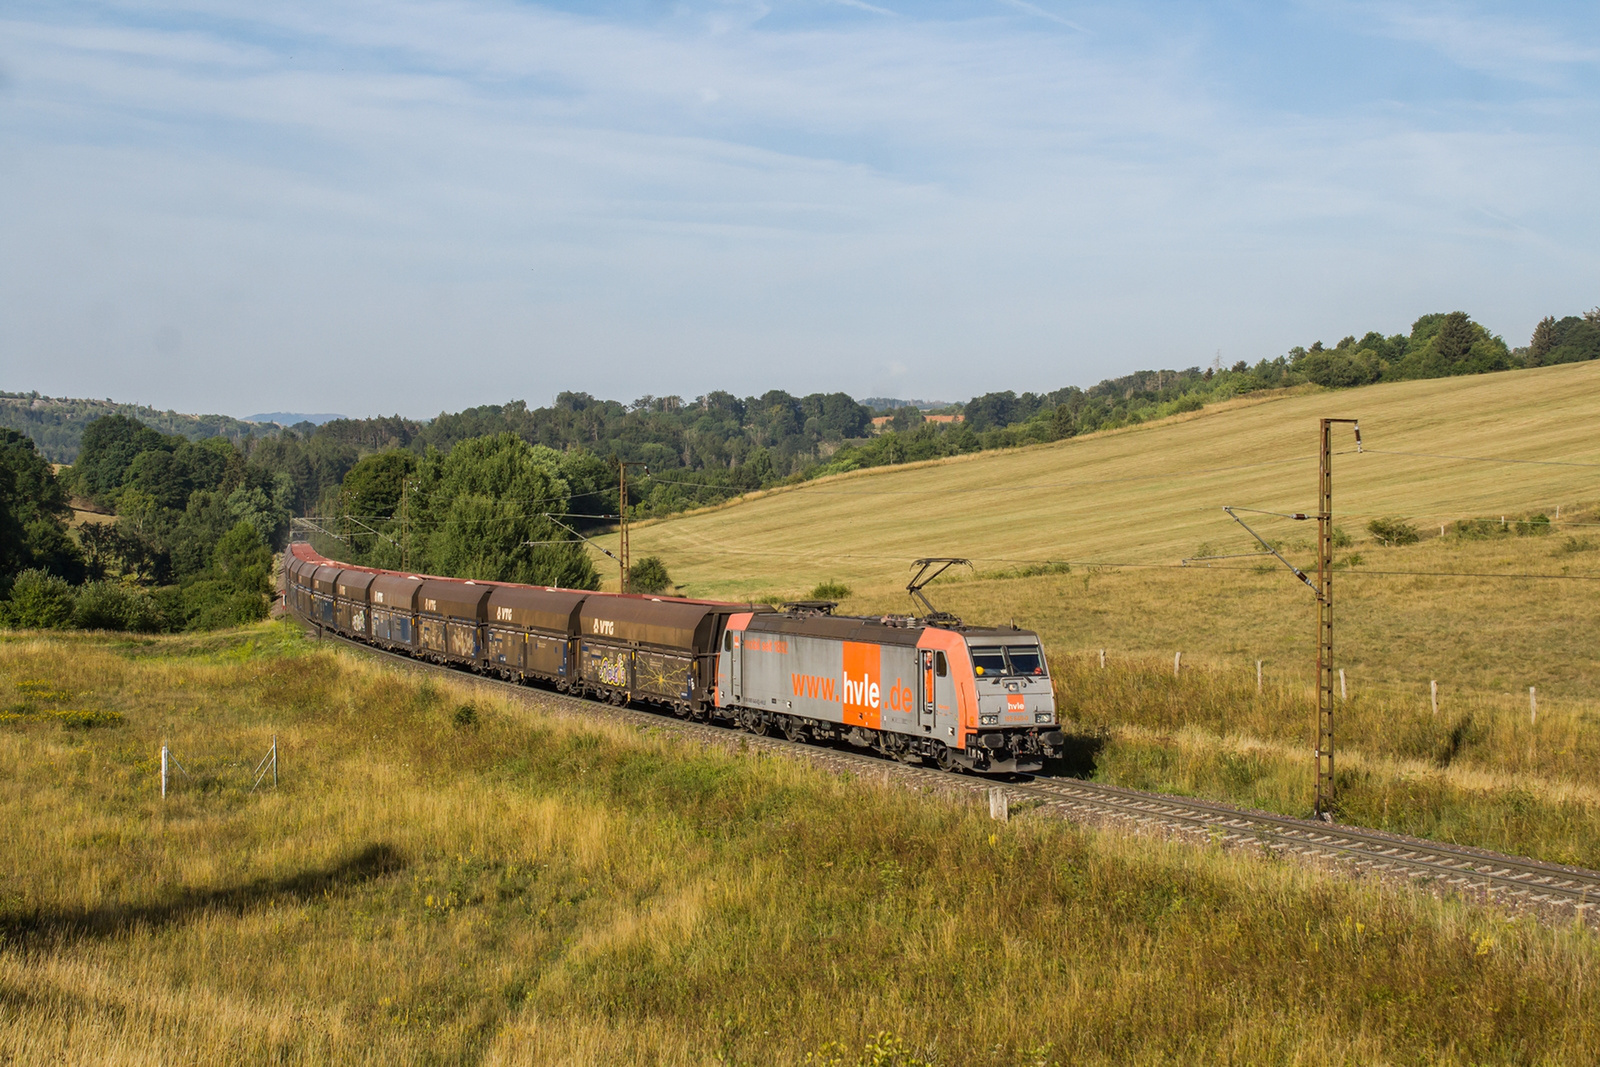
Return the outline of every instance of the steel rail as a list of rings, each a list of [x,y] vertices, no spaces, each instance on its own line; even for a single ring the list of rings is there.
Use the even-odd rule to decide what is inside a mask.
[[[1037,778],[1025,787],[1030,794],[1044,793],[1093,804],[1137,820],[1148,819],[1180,823],[1233,842],[1264,845],[1276,851],[1335,856],[1369,869],[1403,871],[1415,878],[1430,876],[1455,885],[1507,890],[1533,904],[1568,903],[1583,912],[1600,908],[1600,873],[1546,862],[1385,832],[1260,812],[1210,801],[1141,792],[1108,785],[1067,779]]]
[[[888,782],[892,776],[935,792],[985,793],[998,787],[1013,801],[1032,801],[1035,808],[1069,820],[1117,824],[1167,836],[1263,850],[1313,862],[1332,862],[1358,871],[1482,895],[1495,903],[1529,907],[1547,917],[1552,911],[1600,925],[1600,872],[1381,831],[1250,810],[1214,801],[1152,793],[1086,780],[1040,776],[1002,782],[902,763],[864,752],[753,734],[738,729],[589,699],[421,660],[321,629],[322,638],[402,666],[553,703],[582,714],[697,737],[724,747],[737,746],[801,759],[826,768],[854,773],[875,772]],[[317,626],[290,614],[309,629]]]

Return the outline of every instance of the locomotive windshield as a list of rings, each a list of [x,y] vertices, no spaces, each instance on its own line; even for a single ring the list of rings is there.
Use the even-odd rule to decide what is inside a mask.
[[[1041,676],[1045,674],[1044,663],[1039,646],[1007,646],[1006,651],[1010,666],[1009,674],[1016,675]]]
[[[995,675],[1003,675],[1006,669],[1003,650],[997,646],[993,648],[973,648],[971,652],[976,674],[980,676]]]
[[[1041,677],[1046,674],[1044,661],[1039,647],[1035,645],[1016,645],[1001,647],[978,647],[970,649],[977,676],[1026,676]]]

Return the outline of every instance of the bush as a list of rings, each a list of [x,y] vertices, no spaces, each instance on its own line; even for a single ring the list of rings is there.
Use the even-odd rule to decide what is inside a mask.
[[[1541,536],[1548,535],[1552,530],[1552,523],[1548,515],[1540,513],[1526,519],[1518,520],[1515,524],[1515,531],[1518,536]]]
[[[1421,536],[1416,527],[1400,518],[1377,518],[1368,523],[1368,532],[1387,545],[1393,546],[1419,543]]]
[[[659,594],[665,591],[671,584],[671,580],[663,563],[658,557],[649,556],[640,560],[629,568],[629,592]]]
[[[115,581],[106,580],[87,583],[77,593],[71,623],[80,629],[144,632],[153,632],[162,629],[160,614],[155,604],[147,593]]]
[[[3,605],[5,625],[21,629],[57,629],[69,626],[72,619],[75,598],[71,586],[63,579],[38,569],[30,569],[20,573],[14,581],[8,601]]]
[[[1553,526],[1549,517],[1543,513],[1512,520],[1489,518],[1459,519],[1452,530],[1458,537],[1474,540],[1514,535],[1521,536],[1543,536],[1551,533]]]
[[[1451,528],[1452,533],[1463,539],[1476,540],[1509,535],[1510,531],[1507,525],[1496,519],[1476,518],[1458,520]]]
[[[257,592],[235,588],[231,582],[220,580],[207,580],[194,583],[182,590],[182,610],[186,628],[190,630],[208,630],[251,624],[267,617],[268,606],[265,596]]]
[[[810,594],[810,599],[828,601],[843,601],[852,595],[852,589],[848,586],[833,580],[825,580],[814,587]]]

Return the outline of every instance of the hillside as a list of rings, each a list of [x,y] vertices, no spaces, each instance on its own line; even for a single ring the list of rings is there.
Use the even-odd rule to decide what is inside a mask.
[[[927,555],[968,556],[976,571],[930,590],[937,604],[976,621],[1016,621],[1041,631],[1053,656],[1089,649],[1205,662],[1250,670],[1261,659],[1268,678],[1308,683],[1313,660],[1311,594],[1275,561],[1261,555],[1183,566],[1186,557],[1254,552],[1253,540],[1220,509],[1225,504],[1284,512],[1315,510],[1317,421],[1323,415],[1360,416],[1366,449],[1358,455],[1347,427],[1336,442],[1334,498],[1336,524],[1353,542],[1337,553],[1338,661],[1355,687],[1396,686],[1424,702],[1429,684],[1509,698],[1533,685],[1548,699],[1600,700],[1600,662],[1593,650],[1600,623],[1600,492],[1593,467],[1537,463],[1600,463],[1600,442],[1591,429],[1600,410],[1600,364],[1586,363],[1479,377],[1410,382],[1233,403],[1137,428],[1024,449],[856,474],[749,498],[722,508],[634,527],[632,557],[659,555],[684,593],[774,600],[803,596],[820,581],[843,582],[855,592],[843,609],[871,613],[911,610],[903,589],[910,559]],[[1248,514],[1246,519],[1303,569],[1313,566],[1314,523]],[[1515,524],[1481,537],[1463,537],[1458,519],[1558,513],[1561,521],[1527,528],[1544,536],[1517,537]],[[1378,516],[1403,516],[1425,535],[1421,544],[1387,548],[1364,529]],[[1539,461],[1510,463],[1431,458],[1420,453]],[[1070,561],[1070,574],[1047,566],[1043,561]],[[1557,579],[1515,580],[1517,574],[1561,575]]]
[[[1249,537],[1220,510],[1225,503],[1278,511],[1314,510],[1318,418],[1328,416],[1360,417],[1367,451],[1335,460],[1335,509],[1339,522],[1354,531],[1375,516],[1402,515],[1426,529],[1464,517],[1545,509],[1598,496],[1592,472],[1583,468],[1471,462],[1386,454],[1404,452],[1600,463],[1600,438],[1592,430],[1600,409],[1600,363],[1585,363],[1480,376],[1404,382],[1262,400],[1241,399],[1151,424],[1021,449],[959,457],[915,466],[865,471],[746,498],[726,507],[634,526],[632,555],[659,554],[676,581],[698,594],[736,591],[793,592],[830,578],[861,588],[895,585],[915,556],[968,556],[984,571],[1031,561],[1173,564],[1209,545],[1218,552],[1245,551]],[[1279,523],[1268,536],[1311,539],[1310,528]],[[1353,453],[1354,441],[1346,427],[1335,447]]]
[[[1592,787],[1592,762],[1600,756],[1600,493],[1594,477],[1600,464],[1600,365],[1588,363],[1478,377],[1410,382],[1233,403],[1153,424],[1036,447],[850,475],[634,528],[632,558],[659,555],[682,593],[776,600],[804,596],[821,580],[851,586],[841,610],[869,614],[912,610],[903,588],[910,559],[925,555],[969,556],[976,572],[931,587],[934,603],[973,622],[1016,623],[1041,632],[1074,751],[1060,771],[1131,787],[1199,795],[1292,814],[1308,811],[1312,784],[1315,600],[1278,562],[1260,554],[1184,566],[1185,557],[1253,552],[1251,537],[1220,510],[1224,503],[1282,512],[1315,510],[1318,418],[1360,416],[1366,449],[1358,455],[1347,427],[1336,441],[1335,523],[1350,539],[1336,554],[1336,661],[1348,687],[1339,704],[1340,815],[1355,823],[1596,866],[1600,795]],[[1245,518],[1301,567],[1311,567],[1315,525],[1254,513]],[[1385,547],[1365,529],[1379,515],[1406,518],[1426,536],[1416,545]],[[1514,521],[1561,508],[1559,523]],[[1494,457],[1532,462],[1479,462],[1443,456]]]
[[[76,460],[85,427],[96,418],[116,414],[133,418],[159,431],[198,440],[221,436],[237,443],[258,434],[276,432],[277,426],[255,424],[223,415],[193,415],[141,405],[102,400],[47,397],[31,393],[0,393],[0,425],[26,434],[52,463],[69,464]]]

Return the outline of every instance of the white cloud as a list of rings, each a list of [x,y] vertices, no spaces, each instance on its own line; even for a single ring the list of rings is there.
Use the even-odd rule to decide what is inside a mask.
[[[1374,32],[1435,49],[1462,67],[1495,76],[1547,85],[1572,66],[1592,66],[1600,62],[1600,49],[1585,35],[1538,22],[1525,8],[1518,8],[1518,17],[1487,15],[1459,3],[1386,3],[1353,5],[1369,21]]]

